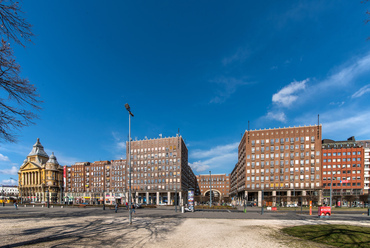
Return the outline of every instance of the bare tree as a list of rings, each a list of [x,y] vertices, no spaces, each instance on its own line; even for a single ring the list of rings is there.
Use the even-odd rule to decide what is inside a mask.
[[[16,142],[16,136],[14,132],[21,128],[35,123],[32,121],[39,116],[34,112],[40,109],[39,105],[41,102],[35,86],[31,84],[28,80],[20,77],[20,66],[15,60],[13,52],[9,42],[12,40],[16,43],[25,47],[25,43],[30,42],[33,35],[31,31],[31,26],[26,20],[21,17],[22,12],[19,3],[12,0],[5,1],[0,0],[0,33],[1,37],[0,52],[0,89],[2,90],[0,93],[0,140],[4,140],[8,142]]]

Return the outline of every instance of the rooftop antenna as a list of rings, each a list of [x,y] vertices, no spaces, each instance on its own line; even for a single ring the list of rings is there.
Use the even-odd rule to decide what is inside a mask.
[[[317,136],[318,140],[320,136],[319,137],[320,133],[320,126],[319,117],[319,113],[318,115],[318,125]]]
[[[250,127],[250,122],[248,119],[248,143],[249,145],[250,137],[250,133],[249,135]]]

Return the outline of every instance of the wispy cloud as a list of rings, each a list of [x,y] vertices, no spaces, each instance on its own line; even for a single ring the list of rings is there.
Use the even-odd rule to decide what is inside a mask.
[[[282,122],[286,122],[287,120],[286,116],[284,112],[275,112],[269,111],[266,116],[266,118],[279,121]]]
[[[272,96],[272,102],[276,104],[280,105],[284,107],[288,107],[292,105],[297,99],[298,97],[296,94],[306,88],[306,84],[309,80],[310,79],[306,79],[304,80],[299,82],[295,81],[286,86]]]
[[[247,49],[244,49],[240,48],[231,56],[227,57],[222,60],[222,64],[225,66],[235,62],[243,62],[249,57],[250,53],[251,52]]]
[[[112,138],[113,136],[114,141],[113,145],[112,150],[114,154],[114,159],[125,159],[126,157],[126,140],[123,139],[118,132],[114,132],[113,130],[112,134]]]
[[[367,85],[366,85],[361,88],[352,95],[352,98],[356,98],[360,97],[365,94],[369,92],[370,92],[370,84],[369,84]]]
[[[3,162],[7,161],[10,161],[8,157],[3,155],[4,154],[0,154],[0,161],[5,161]]]
[[[370,130],[367,125],[363,125],[366,123],[370,123],[370,110],[365,110],[367,111],[362,111],[358,113],[353,113],[351,117],[345,114],[335,113],[330,113],[324,114],[323,128],[323,133],[325,132],[326,135],[333,135],[339,133],[344,133],[348,136],[361,136],[370,137]],[[348,113],[348,109],[342,112]]]
[[[198,149],[190,153],[189,157],[196,160],[189,164],[193,170],[199,173],[210,169],[225,168],[233,168],[237,160],[238,154],[237,150],[238,148],[239,142],[229,144],[216,146],[209,149],[202,150]]]
[[[225,102],[237,89],[237,88],[241,86],[250,84],[250,83],[240,79],[233,78],[229,78],[221,77],[221,78],[214,80],[209,81],[219,86],[218,87],[215,91],[216,95],[211,99],[209,103],[215,103],[217,104]]]
[[[4,169],[0,170],[0,174],[13,175],[17,175],[17,174],[19,170],[20,169],[15,166],[13,166],[9,169]]]
[[[11,179],[5,179],[1,181],[1,184],[4,185],[18,185],[18,181]]]

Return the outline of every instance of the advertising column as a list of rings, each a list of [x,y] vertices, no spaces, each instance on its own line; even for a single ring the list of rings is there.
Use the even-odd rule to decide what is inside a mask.
[[[188,192],[188,209],[193,212],[194,212],[194,189],[189,189]]]

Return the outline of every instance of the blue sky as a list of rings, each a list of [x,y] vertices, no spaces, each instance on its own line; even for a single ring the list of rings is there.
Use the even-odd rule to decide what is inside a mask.
[[[128,113],[123,106],[128,102],[135,116],[132,120],[132,138],[151,138],[175,136],[179,128],[189,150],[189,162],[196,173],[230,173],[237,160],[237,149],[242,133],[247,129],[249,120],[251,129],[317,124],[318,113],[323,127],[323,138],[342,140],[354,135],[358,139],[370,139],[370,39],[370,24],[365,25],[366,10],[370,8],[370,3],[364,4],[359,1],[327,1],[108,1],[24,1],[22,6],[27,19],[33,26],[34,42],[25,48],[14,45],[15,56],[22,68],[22,75],[35,84],[43,102],[36,125],[22,129],[17,144],[0,143],[0,182],[4,184],[16,183],[9,178],[17,178],[17,171],[39,137],[49,156],[53,151],[61,165],[70,165],[76,162],[107,160],[125,158],[125,143],[128,138]]]

